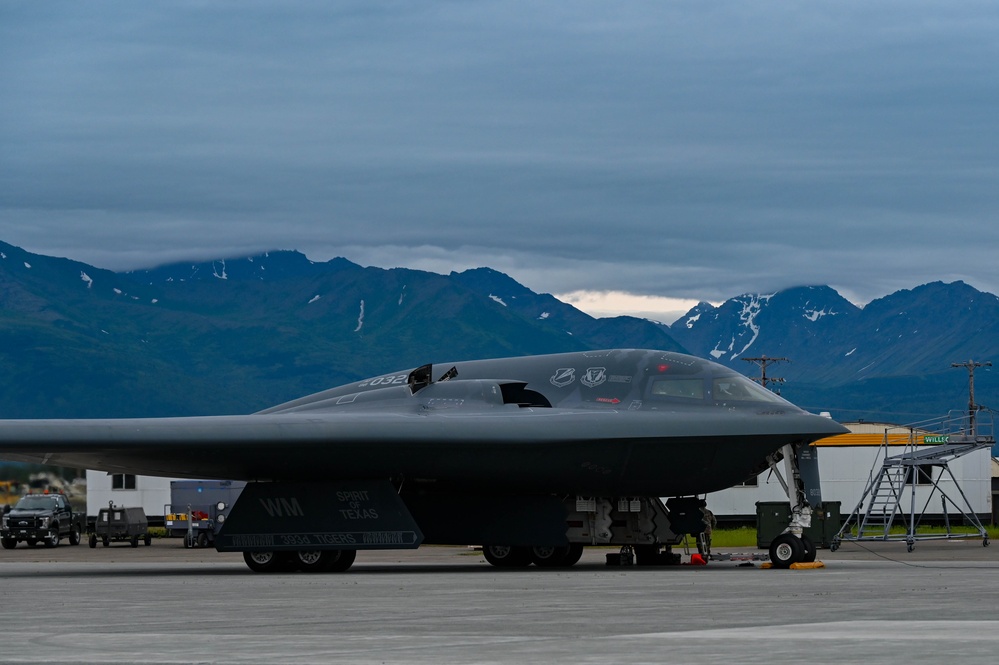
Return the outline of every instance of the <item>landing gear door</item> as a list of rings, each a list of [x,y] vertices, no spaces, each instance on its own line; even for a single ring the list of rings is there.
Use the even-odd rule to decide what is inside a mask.
[[[315,483],[259,482],[246,485],[216,538],[216,550],[221,551],[271,551],[397,549],[418,548],[424,536],[389,481],[361,481],[331,484]]]
[[[803,487],[805,499],[812,508],[817,508],[822,501],[818,460],[818,448],[812,445],[806,445],[796,448],[796,457],[798,469]]]

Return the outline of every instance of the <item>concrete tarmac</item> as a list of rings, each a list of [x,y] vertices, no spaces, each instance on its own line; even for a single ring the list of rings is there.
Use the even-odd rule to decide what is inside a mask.
[[[0,552],[0,662],[35,663],[610,663],[756,663],[847,662],[888,663],[993,662],[999,647],[999,547],[983,547],[981,541],[921,542],[908,554],[903,543],[845,544],[836,552],[818,550],[826,568],[815,570],[763,570],[758,562],[713,562],[708,565],[650,568],[604,566],[606,549],[588,548],[580,564],[568,570],[499,570],[488,565],[477,551],[455,547],[427,547],[414,551],[360,552],[352,570],[338,574],[254,574],[237,555],[184,549],[178,540],[156,540],[152,546],[25,548]]]

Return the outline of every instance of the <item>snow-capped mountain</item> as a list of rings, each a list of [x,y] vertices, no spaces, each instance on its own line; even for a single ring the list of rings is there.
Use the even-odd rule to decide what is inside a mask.
[[[746,294],[733,298],[717,308],[702,302],[670,327],[671,335],[692,353],[709,357],[734,367],[745,369],[744,357],[789,357],[793,362],[781,371],[789,378],[840,383],[874,377],[907,374],[934,373],[950,367],[951,361],[967,360],[966,355],[990,356],[999,354],[999,297],[981,292],[962,282],[947,284],[936,282],[880,298],[860,309],[826,286],[800,287],[763,295]]]
[[[714,359],[750,376],[759,376],[759,367],[743,358],[788,358],[771,369],[769,375],[786,379],[781,393],[806,406],[836,405],[848,417],[879,418],[878,413],[891,412],[893,422],[911,422],[965,407],[968,403],[968,374],[951,365],[971,360],[999,362],[999,298],[960,282],[947,284],[935,282],[886,296],[859,308],[827,286],[793,288],[773,294],[738,296],[717,307],[702,302],[670,326],[670,334],[692,353]],[[976,376],[977,404],[999,408],[999,375],[984,367]]]
[[[702,302],[670,326],[671,335],[691,352],[737,367],[746,365],[739,359],[748,356],[810,356],[827,346],[831,334],[862,311],[828,286],[794,288],[770,294],[746,294],[730,299],[718,307]]]

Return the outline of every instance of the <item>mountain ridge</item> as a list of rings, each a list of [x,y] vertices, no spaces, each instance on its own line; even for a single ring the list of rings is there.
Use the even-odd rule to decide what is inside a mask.
[[[701,302],[670,325],[633,317],[595,318],[546,293],[536,293],[499,271],[484,266],[446,275],[410,269],[363,267],[342,257],[316,263],[295,250],[275,250],[255,256],[170,264],[118,274],[64,258],[44,257],[0,241],[0,358],[9,370],[0,390],[7,417],[240,414],[341,383],[429,362],[615,347],[640,347],[684,351],[712,359],[752,376],[757,367],[741,360],[748,356],[789,357],[774,371],[787,380],[783,394],[804,407],[872,417],[889,413],[910,415],[966,406],[967,379],[949,365],[972,358],[986,360],[999,354],[999,298],[960,282],[933,282],[889,294],[858,308],[827,285],[800,286],[765,294],[740,294],[717,306]],[[979,384],[982,404],[999,396],[990,371],[983,370]]]

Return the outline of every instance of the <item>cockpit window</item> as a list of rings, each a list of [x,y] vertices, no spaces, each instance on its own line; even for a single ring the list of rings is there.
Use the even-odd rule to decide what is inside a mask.
[[[772,392],[752,381],[740,375],[732,375],[713,378],[712,383],[712,396],[715,401],[723,402],[734,401],[763,402],[777,402],[781,399]]]
[[[653,381],[651,392],[652,396],[663,398],[700,399],[704,399],[704,381],[700,378],[660,378]]]

